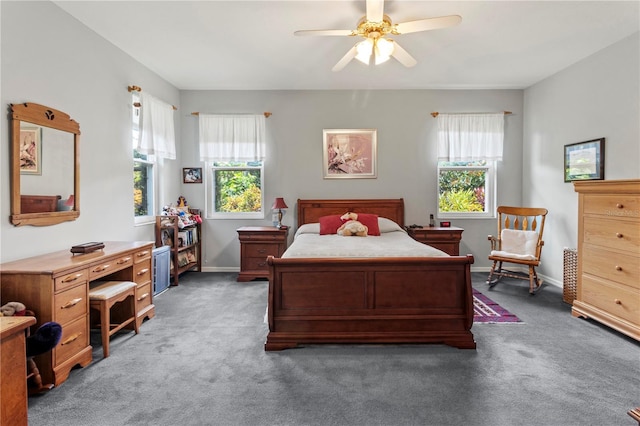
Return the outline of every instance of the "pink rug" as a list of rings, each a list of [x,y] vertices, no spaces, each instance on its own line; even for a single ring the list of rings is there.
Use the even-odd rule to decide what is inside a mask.
[[[518,323],[523,324],[523,322],[515,315],[511,313],[475,289],[473,289],[474,317],[474,323]]]

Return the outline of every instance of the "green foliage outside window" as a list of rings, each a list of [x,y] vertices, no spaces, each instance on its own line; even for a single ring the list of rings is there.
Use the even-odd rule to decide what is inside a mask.
[[[485,209],[485,187],[486,169],[461,169],[441,169],[439,176],[439,212],[483,212]],[[462,166],[476,166],[485,164],[463,162],[465,163],[441,163],[441,167]]]
[[[144,216],[148,215],[148,202],[147,198],[148,190],[147,186],[148,178],[147,174],[148,168],[145,164],[134,162],[134,168],[133,172],[134,186],[133,192],[134,204],[134,216]]]
[[[215,178],[215,212],[260,212],[262,207],[261,202],[261,170],[258,168],[250,168],[262,165],[258,162],[256,163],[215,163],[214,167],[229,167],[229,169],[217,169],[214,174]]]

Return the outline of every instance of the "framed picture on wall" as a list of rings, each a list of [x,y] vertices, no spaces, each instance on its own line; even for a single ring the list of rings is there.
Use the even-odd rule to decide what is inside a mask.
[[[28,174],[39,175],[42,173],[41,164],[42,149],[41,140],[41,128],[20,128],[20,174]]]
[[[377,178],[376,169],[377,130],[373,129],[323,129],[323,171],[325,179],[366,178]]]
[[[593,140],[565,145],[564,148],[564,182],[570,182],[580,180],[604,180],[605,142],[605,137]]]
[[[202,183],[202,168],[183,168],[183,183]]]

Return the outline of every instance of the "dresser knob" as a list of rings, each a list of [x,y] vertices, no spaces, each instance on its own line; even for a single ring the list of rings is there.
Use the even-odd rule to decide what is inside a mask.
[[[623,204],[619,203],[618,204],[617,202],[616,207],[621,209],[622,208],[624,207]]]
[[[621,300],[617,299],[614,299],[614,303],[618,305],[621,305],[622,304]]]
[[[615,269],[618,271],[622,271],[623,268],[621,266],[617,265],[616,264]]]
[[[618,238],[622,238],[623,236],[624,235],[620,233],[616,233],[616,237]]]

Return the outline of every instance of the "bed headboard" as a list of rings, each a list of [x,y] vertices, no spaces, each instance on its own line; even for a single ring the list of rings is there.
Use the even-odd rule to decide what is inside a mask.
[[[404,202],[401,197],[400,199],[363,199],[341,200],[297,200],[298,223],[298,227],[307,223],[316,223],[320,217],[330,215],[341,215],[347,212],[364,213],[369,213],[390,219],[404,227]]]

